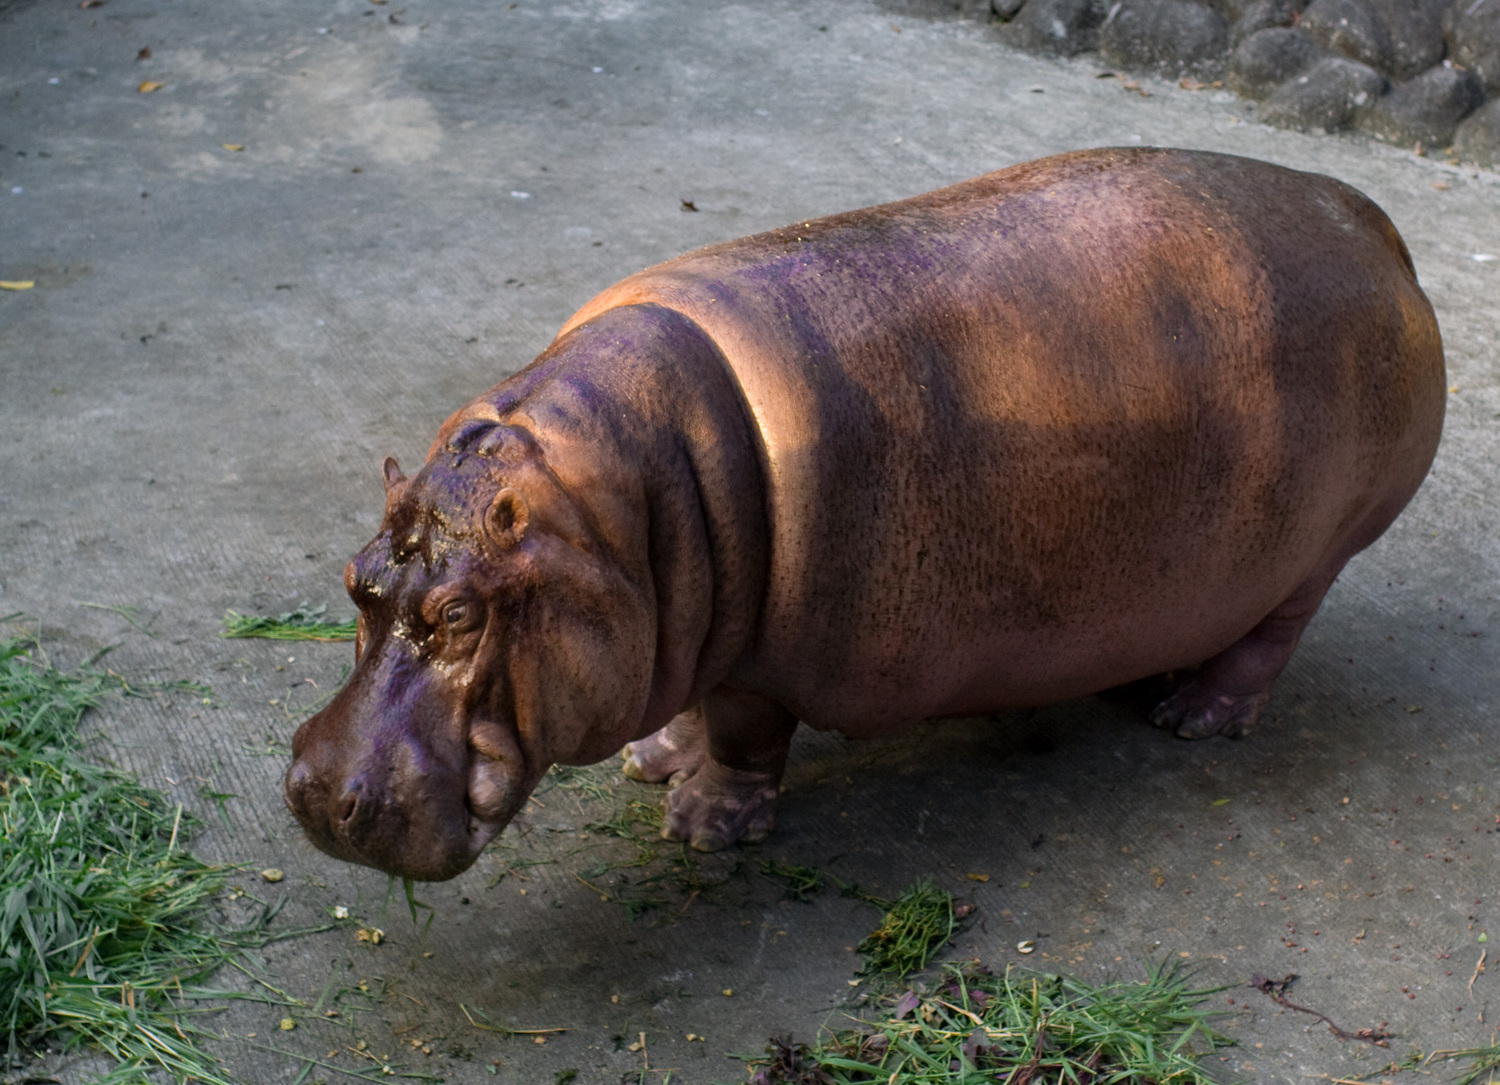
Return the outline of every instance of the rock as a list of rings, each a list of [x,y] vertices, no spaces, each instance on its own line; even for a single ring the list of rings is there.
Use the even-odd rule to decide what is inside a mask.
[[[937,18],[948,17],[975,18],[987,21],[991,18],[990,0],[879,0],[878,6],[883,10],[896,14],[911,15],[922,18]]]
[[[1406,80],[1440,62],[1445,52],[1444,32],[1442,22],[1443,12],[1449,0],[1368,0],[1370,6],[1386,29],[1391,48],[1389,65],[1384,71],[1395,80]]]
[[[1357,118],[1360,127],[1392,143],[1409,146],[1420,144],[1428,148],[1448,146],[1459,122],[1483,103],[1484,91],[1479,78],[1471,72],[1439,64],[1375,101],[1372,107]]]
[[[1482,79],[1487,89],[1493,92],[1500,91],[1500,0],[1479,0],[1467,3],[1459,0],[1451,9],[1447,40],[1452,61],[1472,71]]]
[[[1222,15],[1207,6],[1187,0],[1116,0],[1099,32],[1100,49],[1111,63],[1127,68],[1155,68],[1175,71],[1199,67],[1223,54],[1228,47],[1228,26]]]
[[[1236,48],[1246,39],[1258,31],[1269,28],[1289,27],[1294,24],[1303,7],[1295,0],[1253,0],[1239,15],[1231,30],[1231,47]]]
[[[1268,28],[1256,32],[1245,39],[1234,52],[1231,61],[1229,81],[1234,90],[1247,97],[1262,98],[1271,93],[1280,85],[1304,72],[1314,64],[1328,56],[1326,51],[1300,30],[1289,28]]]
[[[1048,52],[1069,57],[1096,47],[1099,25],[1103,20],[1104,12],[1097,0],[1028,0],[1008,26],[1006,36],[1019,47],[1039,52]]]
[[[1491,169],[1500,169],[1500,98],[1496,98],[1480,109],[1459,125],[1453,144],[1454,151],[1460,159]]]
[[[1393,52],[1390,36],[1385,24],[1368,0],[1313,0],[1301,17],[1299,26],[1322,46],[1381,71],[1387,70],[1391,63]]]
[[[1343,57],[1326,57],[1298,76],[1279,87],[1267,100],[1261,111],[1261,117],[1269,123],[1310,131],[1333,131],[1346,126],[1356,111],[1378,97],[1385,89],[1385,78],[1371,67]]]

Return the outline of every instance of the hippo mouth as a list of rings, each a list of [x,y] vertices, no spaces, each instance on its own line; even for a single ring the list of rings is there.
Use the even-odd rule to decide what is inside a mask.
[[[501,726],[486,720],[471,721],[462,758],[434,758],[414,743],[385,748],[394,760],[368,758],[352,766],[328,753],[337,746],[309,741],[289,769],[284,782],[285,801],[314,845],[336,858],[370,866],[396,876],[425,881],[449,880],[469,867],[523,806],[531,788],[525,760],[514,736]]]
[[[471,754],[467,785],[468,832],[474,859],[499,834],[524,804],[529,791],[524,785],[527,774],[517,746],[503,728],[493,722],[478,720],[469,726],[468,743]]]

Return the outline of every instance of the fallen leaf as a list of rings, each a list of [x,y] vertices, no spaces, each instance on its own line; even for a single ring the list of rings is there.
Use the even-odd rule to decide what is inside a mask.
[[[276,883],[282,881],[285,876],[283,871],[277,868],[267,868],[261,871],[261,875],[264,880],[271,883]]]
[[[80,9],[89,9],[102,6],[108,1],[106,0],[81,0],[79,5]]]
[[[1216,807],[1225,805],[1232,801],[1228,798],[1215,799],[1211,804],[1212,806]]]
[[[1431,182],[1429,186],[1435,190],[1442,191],[1450,190],[1451,185],[1441,182]]]
[[[283,1031],[293,1031],[297,1026],[296,1022],[293,1018],[288,1017],[280,1019],[279,1028]]]
[[[151,49],[147,46],[140,49],[137,55],[137,60],[141,60],[150,59],[152,55]]]
[[[30,280],[24,280],[22,281],[0,281],[0,290],[18,291],[22,291],[31,289],[35,286],[35,282]]]
[[[165,84],[163,82],[147,80],[140,83],[137,88],[138,92],[143,94],[154,92],[162,88]]]
[[[966,877],[970,880],[978,882],[987,882],[990,877],[988,874],[974,873],[967,873]]]
[[[226,150],[233,152],[241,152],[245,149],[243,144],[234,144],[224,143],[220,145]]]

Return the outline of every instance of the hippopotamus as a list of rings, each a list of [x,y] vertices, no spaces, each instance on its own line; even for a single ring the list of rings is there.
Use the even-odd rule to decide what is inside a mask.
[[[349,682],[296,732],[284,797],[312,841],[327,853],[411,879],[442,880],[465,870],[522,806],[549,765],[594,763],[623,751],[628,776],[670,783],[663,835],[709,851],[771,831],[780,780],[797,723],[858,738],[888,736],[917,721],[1042,706],[1173,671],[1187,677],[1150,715],[1182,737],[1241,736],[1253,726],[1308,622],[1346,561],[1383,533],[1424,480],[1439,441],[1446,391],[1440,333],[1400,235],[1372,201],[1338,180],[1225,154],[1134,148],[1079,151],[1016,166],[923,195],[714,245],[632,275],[585,304],[536,360],[446,419],[415,476],[384,460],[385,515],[377,536],[347,564],[344,581],[360,615]]]

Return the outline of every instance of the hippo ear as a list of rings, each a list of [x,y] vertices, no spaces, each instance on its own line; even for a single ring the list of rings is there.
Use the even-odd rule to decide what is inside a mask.
[[[385,489],[388,494],[404,485],[407,480],[394,457],[388,456],[383,461],[383,473]]]
[[[512,547],[522,539],[529,522],[529,507],[521,494],[511,488],[503,488],[496,494],[486,514],[484,527],[490,539],[503,548]]]

